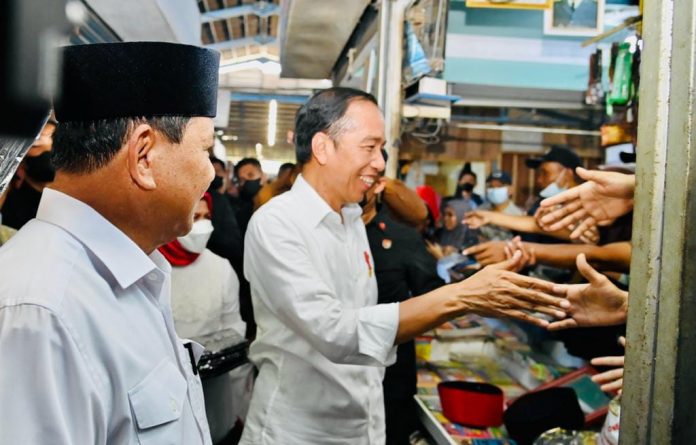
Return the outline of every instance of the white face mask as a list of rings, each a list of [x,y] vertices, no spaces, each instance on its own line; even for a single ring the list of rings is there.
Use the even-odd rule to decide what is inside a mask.
[[[494,188],[490,187],[492,188],[487,188],[486,193],[486,199],[491,203],[495,205],[500,205],[508,201],[509,197],[508,188],[506,187],[500,187]]]
[[[563,171],[555,181],[542,190],[539,194],[542,198],[549,198],[557,195],[567,190],[567,187],[561,187],[557,184],[563,177],[566,171]]]
[[[213,227],[212,222],[208,219],[202,219],[193,223],[191,231],[186,235],[182,237],[178,237],[177,239],[184,248],[190,252],[199,254],[204,251],[213,231]]]

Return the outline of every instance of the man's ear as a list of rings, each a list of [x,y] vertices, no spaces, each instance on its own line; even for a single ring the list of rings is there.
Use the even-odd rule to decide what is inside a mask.
[[[127,141],[127,156],[129,173],[134,183],[144,190],[154,190],[156,186],[152,165],[153,153],[156,137],[154,129],[149,124],[139,124],[131,133]]]
[[[325,165],[328,161],[328,154],[330,149],[333,148],[333,143],[329,136],[325,133],[321,132],[317,132],[313,137],[311,143],[312,155],[317,161],[321,165]]]

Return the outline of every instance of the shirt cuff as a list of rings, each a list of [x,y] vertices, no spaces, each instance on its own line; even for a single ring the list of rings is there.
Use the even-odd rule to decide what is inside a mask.
[[[360,308],[358,315],[358,334],[359,354],[370,356],[381,364],[387,366],[393,363],[396,357],[396,346],[394,345],[399,323],[399,303],[391,303]]]

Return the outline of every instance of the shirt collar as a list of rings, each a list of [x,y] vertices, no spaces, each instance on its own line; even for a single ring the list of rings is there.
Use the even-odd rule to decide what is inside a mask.
[[[47,187],[44,189],[37,213],[37,219],[59,226],[71,234],[88,248],[106,267],[112,274],[120,286],[125,289],[155,269],[168,274],[171,269],[164,257],[156,250],[149,256],[121,231],[90,206],[70,196]]]
[[[335,215],[340,222],[338,215],[310,184],[300,174],[296,179],[291,190],[294,193],[298,195],[304,205],[303,210],[309,223],[314,227],[318,225],[329,215]],[[344,221],[351,222],[362,215],[362,209],[358,204],[352,203],[344,206],[341,210]]]

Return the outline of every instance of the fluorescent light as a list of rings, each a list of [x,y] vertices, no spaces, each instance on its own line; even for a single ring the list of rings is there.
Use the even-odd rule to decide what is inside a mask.
[[[268,126],[267,131],[267,145],[270,147],[274,147],[276,140],[276,135],[277,113],[277,100],[273,99],[269,102]]]

